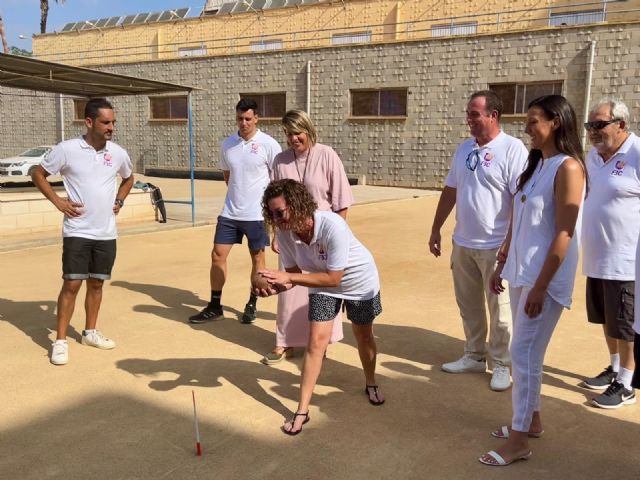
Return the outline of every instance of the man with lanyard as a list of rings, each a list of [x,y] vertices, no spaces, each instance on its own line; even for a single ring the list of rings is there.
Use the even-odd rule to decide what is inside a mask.
[[[613,409],[637,402],[631,383],[635,364],[633,352],[634,344],[634,297],[636,250],[640,228],[640,138],[628,131],[629,109],[623,102],[615,99],[602,99],[590,110],[589,121],[585,124],[592,147],[586,159],[590,187],[584,206],[584,224],[591,227],[582,230],[583,256],[583,272],[587,277],[586,298],[588,322],[602,325],[611,363],[605,370],[596,376],[585,380],[583,386],[593,390],[605,390],[592,399],[592,404],[600,408]]]
[[[104,280],[109,280],[116,255],[116,216],[119,212],[134,182],[131,160],[125,150],[111,141],[116,121],[112,105],[105,99],[96,98],[87,102],[85,109],[85,123],[87,130],[85,135],[58,144],[32,175],[33,182],[44,195],[64,214],[63,231],[63,285],[57,301],[57,336],[52,348],[51,363],[61,365],[68,363],[68,346],[66,334],[74,309],[76,298],[83,281],[86,280],[86,297],[85,301],[86,321],[81,340],[83,344],[103,349],[114,349],[115,343],[95,328],[101,303]],[[62,177],[68,198],[59,197],[45,178],[59,173]],[[118,173],[123,180],[116,192],[116,177]]]
[[[438,204],[429,241],[430,252],[438,258],[441,254],[441,228],[456,205],[456,223],[453,235],[453,249],[451,261],[456,300],[460,310],[466,339],[463,356],[458,360],[442,365],[442,370],[449,373],[486,372],[488,356],[493,370],[490,386],[492,390],[501,391],[508,389],[511,383],[509,367],[510,363],[509,347],[511,324],[511,315],[508,297],[495,295],[489,288],[489,280],[495,269],[496,261],[505,262],[506,252],[497,253],[507,234],[512,208],[512,197],[516,190],[517,179],[524,169],[528,153],[521,141],[502,132],[500,125],[502,102],[494,92],[486,90],[472,93],[466,109],[467,121],[472,137],[461,144],[457,149]],[[485,297],[489,312],[489,330],[487,326]],[[488,349],[486,343],[488,329],[489,333]]]
[[[227,258],[234,244],[241,244],[244,236],[247,238],[252,264],[251,285],[255,284],[258,271],[265,267],[265,246],[269,246],[269,237],[265,230],[261,202],[264,191],[269,182],[271,165],[275,156],[281,152],[281,147],[273,138],[257,129],[258,115],[257,103],[249,99],[241,99],[236,107],[237,133],[226,138],[222,144],[219,164],[228,188],[223,209],[218,217],[211,257],[210,281],[211,291],[210,302],[203,310],[189,318],[190,323],[198,324],[224,318],[221,302],[222,290],[226,280]],[[247,324],[253,323],[256,318],[256,296],[251,294],[244,311],[241,322]]]

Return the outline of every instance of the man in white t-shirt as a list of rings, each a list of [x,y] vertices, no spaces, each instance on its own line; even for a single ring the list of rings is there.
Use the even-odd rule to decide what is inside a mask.
[[[441,254],[441,228],[456,205],[456,223],[453,235],[453,250],[451,260],[456,300],[460,310],[466,339],[463,356],[458,361],[442,364],[442,370],[449,373],[486,372],[488,355],[493,371],[490,387],[496,391],[507,390],[511,384],[509,367],[510,363],[509,347],[511,324],[511,315],[508,297],[495,295],[489,288],[489,280],[495,269],[497,255],[499,262],[504,262],[507,254],[498,252],[507,234],[512,210],[512,200],[518,177],[524,169],[528,152],[520,140],[505,134],[499,126],[503,103],[493,91],[480,91],[471,95],[466,111],[468,124],[472,138],[465,141],[456,150],[437,208],[429,241],[430,252],[438,258]],[[489,340],[487,349],[487,325],[485,297],[489,312]]]
[[[584,224],[589,227],[582,230],[583,259],[583,273],[587,276],[586,297],[587,315],[589,323],[602,324],[611,362],[605,370],[596,376],[585,380],[583,386],[591,389],[605,391],[592,399],[592,405],[602,408],[612,409],[635,403],[636,399],[632,383],[634,367],[634,300],[636,249],[640,232],[640,138],[627,130],[630,116],[628,107],[620,100],[604,98],[590,110],[589,121],[585,125],[593,148],[588,153],[586,160],[590,189],[585,201],[583,214]]]
[[[61,365],[68,363],[68,344],[66,338],[67,330],[73,313],[77,295],[83,281],[86,280],[86,297],[85,301],[86,317],[85,328],[82,333],[82,343],[101,349],[113,349],[116,343],[102,334],[96,327],[101,301],[104,280],[110,279],[112,267],[115,260],[117,231],[115,217],[121,209],[134,181],[131,161],[126,151],[111,141],[116,121],[112,105],[107,100],[98,98],[87,101],[85,112],[86,135],[59,143],[32,175],[33,182],[44,195],[64,214],[63,231],[63,285],[57,302],[57,336],[52,348],[51,363]],[[46,179],[50,175],[61,174],[68,198],[59,197]],[[116,191],[116,175],[121,175],[122,181]]]
[[[252,263],[251,283],[254,287],[257,280],[257,271],[265,267],[264,247],[269,245],[269,238],[265,229],[261,203],[264,191],[269,182],[271,166],[275,156],[283,150],[275,139],[257,129],[258,117],[257,103],[249,99],[243,99],[236,105],[236,119],[238,131],[224,140],[221,148],[219,165],[223,173],[228,189],[223,209],[218,218],[211,257],[212,261],[210,272],[211,297],[209,303],[203,310],[189,318],[190,323],[198,324],[223,318],[223,311],[221,303],[222,290],[226,280],[227,258],[234,244],[240,244],[246,235]],[[246,324],[254,323],[256,317],[256,307],[257,297],[252,293],[246,305],[241,321]]]

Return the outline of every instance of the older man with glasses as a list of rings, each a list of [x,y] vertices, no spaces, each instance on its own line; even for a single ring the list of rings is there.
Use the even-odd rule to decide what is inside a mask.
[[[634,298],[636,251],[640,229],[640,138],[628,131],[629,113],[628,107],[620,100],[604,98],[590,110],[589,120],[585,125],[592,147],[586,158],[590,189],[584,205],[584,224],[591,227],[582,230],[583,254],[583,273],[587,276],[586,299],[588,322],[602,325],[610,359],[609,365],[597,376],[585,380],[582,385],[588,389],[604,391],[592,399],[593,406],[608,409],[613,409],[635,403],[636,399],[632,384],[634,365]]]
[[[429,241],[430,252],[438,258],[441,254],[441,228],[456,205],[456,223],[453,235],[453,248],[451,259],[455,295],[462,319],[466,339],[463,356],[458,360],[442,365],[442,370],[450,373],[485,372],[487,368],[487,356],[493,372],[490,386],[492,390],[501,391],[508,389],[511,383],[509,367],[510,363],[509,347],[511,327],[511,316],[508,297],[495,295],[489,288],[489,280],[495,269],[497,262],[505,262],[506,253],[499,250],[507,234],[511,216],[512,200],[518,177],[524,169],[528,153],[522,141],[506,134],[500,128],[502,102],[493,91],[480,91],[472,94],[466,108],[467,123],[472,137],[461,144],[456,151],[437,208]],[[489,328],[485,304],[485,297],[489,312]]]

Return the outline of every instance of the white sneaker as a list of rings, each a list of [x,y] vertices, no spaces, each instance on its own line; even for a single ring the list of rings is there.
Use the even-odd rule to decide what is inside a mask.
[[[486,361],[483,359],[477,360],[465,354],[464,356],[457,360],[453,362],[443,364],[441,367],[442,370],[449,373],[468,373],[470,372],[481,373],[486,371]]]
[[[99,330],[94,330],[89,332],[83,331],[82,336],[82,344],[95,347],[101,349],[113,349],[116,345],[114,341],[104,336]]]
[[[496,366],[493,370],[492,378],[490,384],[490,388],[495,391],[502,391],[506,390],[511,386],[510,371],[508,367],[504,366]]]
[[[52,344],[52,351],[50,360],[52,364],[57,365],[64,365],[68,363],[68,342],[57,341]]]

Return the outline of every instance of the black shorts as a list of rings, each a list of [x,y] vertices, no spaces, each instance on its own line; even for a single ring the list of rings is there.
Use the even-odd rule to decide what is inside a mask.
[[[635,369],[634,374],[632,380],[632,387],[640,389],[640,334],[636,333],[635,332],[634,351],[635,365]]]
[[[67,280],[82,280],[90,278],[102,280],[107,280],[111,278],[111,272],[116,256],[116,240],[96,240],[79,237],[63,237],[63,253],[62,258],[63,274],[63,278]]]
[[[269,237],[266,232],[264,221],[243,221],[235,220],[220,216],[218,216],[214,239],[214,243],[227,245],[232,244],[241,244],[243,236],[247,236],[249,249],[252,251],[259,251],[270,245]]]
[[[634,317],[634,281],[624,281],[600,279],[587,277],[586,290],[586,302],[588,322],[606,325],[606,333],[609,337],[633,343],[635,333],[633,329]]]
[[[367,325],[372,323],[376,316],[382,312],[380,293],[379,291],[373,298],[366,300],[349,300],[322,294],[309,294],[309,321],[318,322],[333,320],[338,314],[342,305],[346,308],[347,318],[353,323],[359,325]]]

